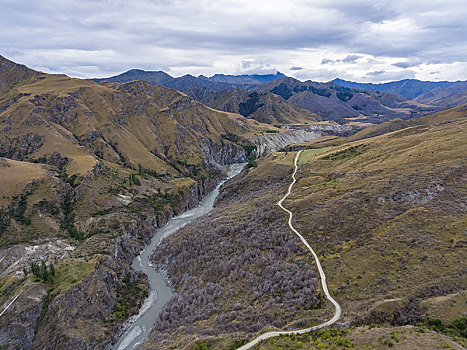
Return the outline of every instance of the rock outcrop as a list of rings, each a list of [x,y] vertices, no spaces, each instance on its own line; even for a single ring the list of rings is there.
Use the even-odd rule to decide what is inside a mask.
[[[133,259],[150,240],[154,230],[164,225],[172,217],[197,206],[201,199],[214,188],[223,175],[220,171],[213,171],[212,176],[198,179],[182,187],[175,191],[176,200],[150,215],[144,214],[133,216],[118,211],[109,215],[113,221],[118,220],[126,224],[126,232],[107,242],[108,246],[113,244],[112,254],[101,254],[94,258],[95,267],[89,275],[63,292],[58,294],[55,290],[48,294],[42,283],[35,283],[21,287],[19,298],[1,319],[9,322],[0,322],[0,345],[50,349],[57,348],[102,349],[110,348],[112,343],[125,328],[127,318],[115,318],[115,306],[122,297],[122,293],[132,292],[130,315],[138,310],[147,294],[146,276],[132,270],[131,266]],[[74,247],[60,240],[56,240],[32,246],[16,245],[9,248],[0,250],[0,276],[12,275],[24,277],[23,267],[28,268],[31,261],[51,261],[56,255],[60,261],[71,257],[77,260],[84,249],[80,246],[76,252]],[[214,169],[224,169],[225,165],[247,159],[243,149],[229,142],[206,145],[206,163]],[[97,166],[94,171],[88,174],[80,185],[74,189],[74,196],[77,201],[86,194],[86,186],[104,170]],[[109,224],[99,218],[92,217],[79,225],[81,231],[85,232],[91,221],[97,221],[101,228]],[[128,201],[123,202],[124,207],[133,200],[128,196]]]
[[[277,151],[291,144],[306,142],[326,135],[347,136],[357,132],[360,128],[348,125],[341,125],[333,122],[328,124],[316,124],[303,129],[292,129],[281,133],[269,134],[258,136],[254,136],[249,139],[257,148],[256,150],[257,156],[263,155]]]

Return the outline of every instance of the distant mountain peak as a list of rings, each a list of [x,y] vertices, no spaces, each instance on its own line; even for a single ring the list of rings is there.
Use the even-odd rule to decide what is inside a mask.
[[[442,90],[446,93],[452,93],[465,91],[467,88],[467,81],[458,81],[454,82],[444,81],[423,81],[416,79],[406,79],[384,83],[361,83],[349,81],[337,78],[329,82],[349,88],[364,89],[373,91],[377,91],[391,93],[403,98],[410,100],[420,98],[431,91],[437,91],[438,95]],[[423,103],[429,100],[418,100]]]
[[[338,78],[336,78],[328,82],[331,83],[336,83],[345,82],[349,82],[343,79],[341,79],[337,77]]]
[[[132,69],[118,75],[107,78],[91,79],[97,82],[104,81],[117,82],[121,83],[136,80],[143,80],[155,85],[162,85],[169,81],[173,80],[174,78],[168,74],[162,71],[148,71],[140,69]]]

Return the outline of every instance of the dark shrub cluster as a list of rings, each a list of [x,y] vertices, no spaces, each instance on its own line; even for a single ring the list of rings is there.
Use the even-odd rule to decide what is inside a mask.
[[[435,319],[429,317],[422,322],[422,326],[423,325],[430,329],[437,331],[437,332],[446,334],[450,336],[459,337],[463,337],[461,338],[467,339],[467,316],[462,316],[449,323],[443,321],[439,319]]]
[[[43,260],[40,264],[31,261],[29,271],[25,268],[22,269],[26,277],[29,273],[35,274],[34,275],[39,278],[44,282],[52,282],[53,278],[55,275],[55,268],[53,263],[51,263],[48,267]]]
[[[316,291],[319,281],[312,260],[293,233],[286,227],[286,216],[267,195],[260,200],[248,201],[248,208],[222,205],[209,214],[188,225],[162,242],[152,258],[158,266],[166,270],[176,293],[162,311],[156,324],[156,330],[169,333],[183,326],[184,334],[193,333],[209,335],[215,335],[226,332],[240,332],[249,333],[256,332],[267,326],[283,327],[288,323],[297,319],[297,314],[311,318],[310,310],[322,306],[322,298]],[[237,212],[232,212],[233,208],[238,208]]]
[[[244,116],[247,117],[251,114],[252,114],[261,107],[263,106],[263,104],[259,104],[259,95],[257,92],[253,92],[248,95],[249,99],[245,102],[239,104],[239,113]]]
[[[394,326],[400,326],[412,324],[416,324],[420,322],[425,311],[424,307],[420,305],[420,299],[415,297],[411,297],[404,305],[395,309],[392,313],[382,311],[372,310],[368,316],[361,320],[356,323],[361,324],[382,324],[386,323],[390,324]]]

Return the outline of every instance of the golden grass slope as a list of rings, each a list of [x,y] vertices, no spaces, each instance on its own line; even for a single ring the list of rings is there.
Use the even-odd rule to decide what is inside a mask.
[[[39,180],[47,176],[47,172],[43,165],[24,162],[4,158],[0,158],[0,186],[1,190],[0,201],[0,207],[1,207],[7,204],[11,201],[12,197],[24,191],[25,186],[35,180]]]
[[[296,225],[320,254],[330,290],[343,307],[344,320],[356,320],[368,318],[373,310],[391,315],[403,306],[410,297],[425,299],[420,310],[427,308],[425,315],[447,321],[460,317],[465,310],[465,289],[467,281],[464,271],[467,267],[465,250],[467,226],[467,217],[465,209],[467,194],[467,119],[462,107],[420,119],[418,125],[333,147],[304,151],[297,184],[285,204],[296,215]],[[453,293],[459,297],[449,297],[450,303],[432,297]]]
[[[385,315],[390,318],[382,328],[351,328],[345,335],[338,332],[341,339],[329,337],[331,333],[318,334],[312,333],[303,337],[283,337],[260,345],[266,349],[295,348],[311,349],[322,348],[324,342],[339,349],[351,344],[357,348],[387,348],[390,340],[395,348],[405,349],[442,348],[447,344],[452,348],[461,349],[466,340],[446,337],[423,328],[405,327],[392,327],[389,322],[399,325],[415,323],[430,317],[449,323],[465,314],[466,265],[467,199],[467,119],[463,106],[426,117],[398,129],[399,120],[373,127],[376,135],[382,129],[390,132],[357,140],[342,139],[324,140],[325,148],[309,143],[316,148],[304,150],[299,161],[298,180],[284,206],[294,212],[294,225],[318,253],[326,275],[330,292],[343,307],[342,322],[349,321],[359,324],[384,323],[380,315]],[[276,199],[271,199],[272,206],[286,192],[288,184],[277,178],[286,166],[291,173],[295,152],[271,154],[257,161],[258,166],[249,170],[236,180],[238,188],[249,189],[256,183],[277,183],[283,189],[277,191]],[[421,301],[411,309],[405,308],[411,298]],[[220,340],[205,339],[215,345]]]
[[[229,133],[246,137],[256,132],[272,128],[254,121],[247,120],[241,116],[213,110],[176,91],[142,82],[100,85],[89,80],[74,79],[61,75],[42,75],[37,79],[27,79],[0,97],[0,135],[0,153],[11,158],[33,161],[43,157],[48,158],[55,152],[69,159],[65,169],[68,175],[83,175],[90,171],[100,158],[136,168],[139,164],[162,173],[177,173],[168,163],[176,160],[188,165],[201,165],[206,158],[202,148],[207,144],[214,143],[220,146],[231,142],[221,137]],[[39,145],[28,144],[34,136]],[[22,147],[27,149],[18,151]]]

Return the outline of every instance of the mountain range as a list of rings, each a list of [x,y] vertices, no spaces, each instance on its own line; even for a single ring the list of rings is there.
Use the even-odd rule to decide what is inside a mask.
[[[337,327],[299,335],[274,338],[260,344],[260,348],[388,348],[393,342],[407,349],[447,348],[461,349],[467,345],[465,330],[466,276],[465,272],[467,108],[464,83],[393,82],[388,92],[373,86],[345,86],[345,82],[303,82],[281,74],[201,77],[186,75],[177,79],[163,72],[130,71],[116,77],[96,81],[40,72],[0,57],[0,306],[0,349],[110,349],[157,291],[151,289],[146,275],[133,269],[134,259],[168,220],[193,208],[224,179],[231,163],[246,163],[241,173],[221,186],[214,209],[161,241],[151,258],[151,265],[162,273],[174,293],[159,314],[148,338],[141,341],[141,349],[234,350],[266,331],[300,329],[328,321],[335,310],[322,293],[317,266],[307,250],[288,227],[286,214],[275,204],[290,190],[284,206],[294,212],[293,224],[317,252],[326,273],[330,293],[344,308]],[[431,105],[417,101],[430,95]],[[302,150],[294,173],[297,150]],[[290,186],[292,173],[297,182]]]
[[[74,79],[64,75],[41,73],[0,57],[0,254],[1,304],[5,303],[14,291],[20,293],[14,308],[0,318],[0,345],[41,348],[96,348],[109,344],[128,316],[138,309],[146,293],[144,278],[130,268],[133,254],[141,249],[150,237],[154,227],[162,226],[171,217],[197,205],[202,196],[214,188],[228,164],[248,161],[253,145],[247,138],[276,128],[239,115],[215,110],[178,91],[142,81],[98,84],[90,80]],[[53,281],[45,269],[40,274],[31,263],[54,263]],[[48,309],[43,300],[46,295],[54,303]],[[120,298],[125,298],[120,311],[114,306]],[[87,302],[89,298],[98,298],[92,303]],[[52,324],[55,331],[49,332]],[[32,249],[31,244],[40,247]]]
[[[281,114],[281,109],[295,112],[299,115],[303,115],[303,109],[310,111],[320,119],[336,121],[340,123],[379,123],[396,118],[408,119],[460,104],[467,99],[467,82],[427,82],[416,80],[405,80],[382,84],[365,84],[336,79],[327,83],[308,81],[303,82],[280,73],[273,75],[241,75],[237,76],[217,74],[209,78],[203,76],[195,77],[190,75],[174,78],[162,71],[152,72],[137,70],[132,70],[113,77],[93,79],[98,82],[103,81],[126,82],[141,79],[153,84],[174,88],[214,108],[242,114],[258,120],[269,120],[277,122],[284,120],[290,121],[289,116]],[[255,102],[257,98],[248,95],[253,92],[261,93],[258,98],[277,104],[278,100],[270,94],[282,97],[281,104],[284,108],[273,107],[271,103]],[[297,106],[302,108],[297,111]]]
[[[390,93],[409,100],[413,100],[422,103],[433,104],[448,107],[461,104],[466,99],[467,81],[458,81],[454,82],[444,81],[435,82],[429,81],[422,81],[414,79],[408,79],[379,84],[367,83],[358,83],[335,78],[332,82],[345,87]],[[449,101],[444,100],[449,97]]]
[[[148,71],[137,69],[132,69],[119,75],[106,78],[95,78],[94,81],[98,82],[102,81],[123,82],[127,82],[133,80],[144,80],[152,84],[161,85],[177,80],[181,80],[193,78],[198,78],[196,79],[218,83],[222,83],[240,85],[260,84],[287,77],[282,73],[278,72],[274,74],[268,74],[264,75],[256,74],[246,75],[248,74],[240,75],[236,75],[216,74],[210,77],[207,77],[202,75],[195,77],[189,74],[183,76],[179,78],[175,78],[162,71]]]

